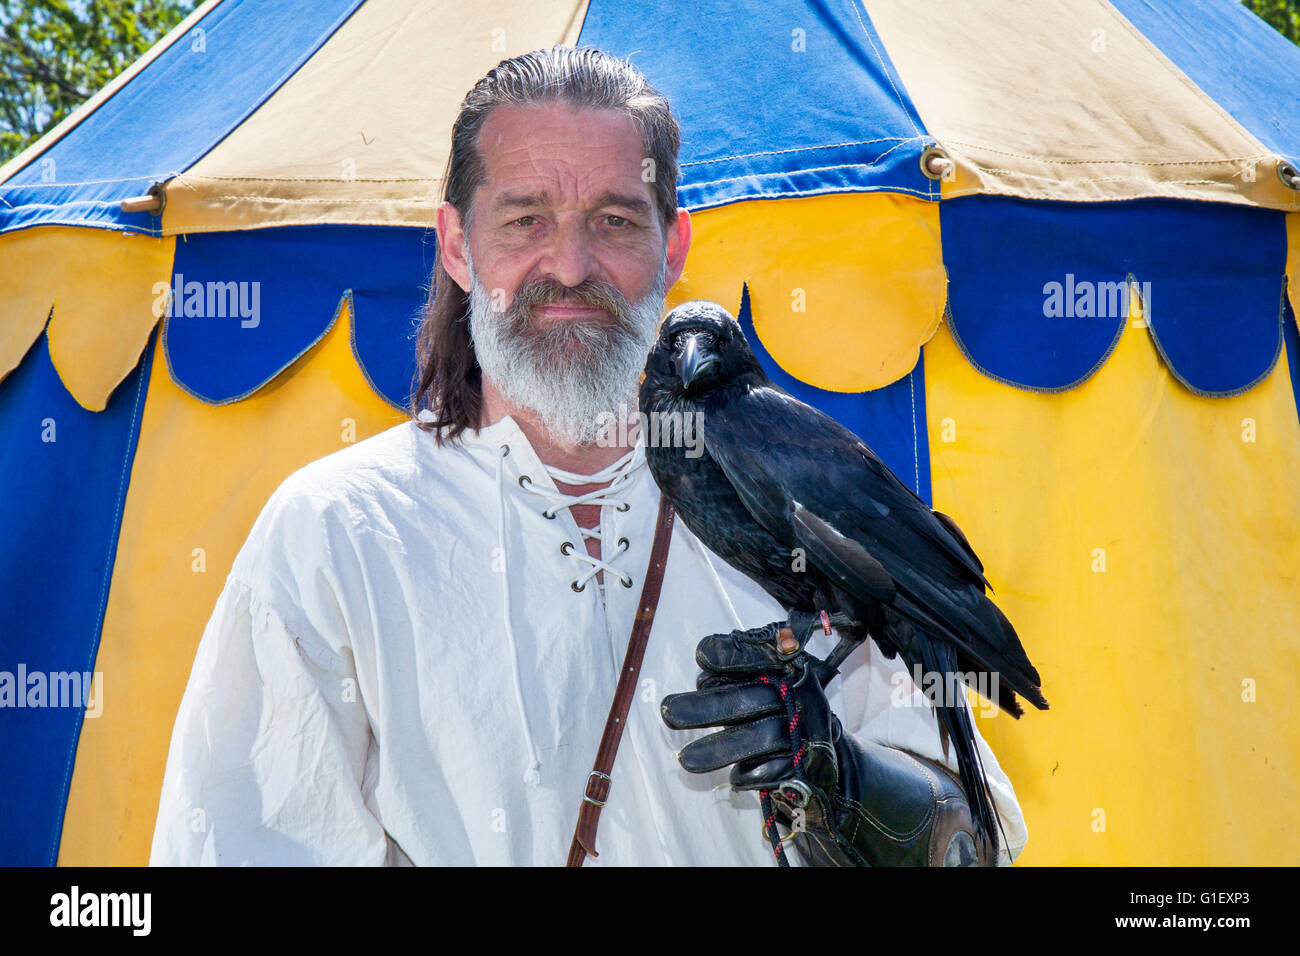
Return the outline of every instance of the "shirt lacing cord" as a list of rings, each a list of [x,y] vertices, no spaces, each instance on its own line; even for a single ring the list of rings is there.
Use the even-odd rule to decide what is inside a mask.
[[[536,486],[527,475],[520,477],[520,485],[526,491],[549,498],[554,504],[541,512],[545,518],[554,519],[560,510],[583,504],[616,506],[620,511],[628,511],[629,503],[618,495],[623,488],[635,479],[635,472],[644,462],[630,465],[636,453],[634,449],[602,471],[589,475],[581,475],[550,466],[544,466],[554,482],[571,485],[595,484],[609,482],[608,487],[572,496]],[[581,592],[589,581],[603,570],[616,574],[624,587],[632,588],[633,578],[611,564],[588,553],[585,544],[587,538],[601,538],[600,524],[595,528],[578,527],[583,539],[581,548],[566,541],[561,547],[562,553],[588,563],[591,567],[582,575],[570,582],[574,591]],[[631,546],[627,538],[620,538],[617,552],[610,558],[611,562]],[[597,581],[598,588],[603,592],[603,582]]]

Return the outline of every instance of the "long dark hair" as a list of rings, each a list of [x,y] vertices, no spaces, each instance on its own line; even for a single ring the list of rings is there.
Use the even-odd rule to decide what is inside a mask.
[[[641,132],[645,157],[652,159],[657,210],[664,230],[678,218],[676,191],[680,129],[666,98],[631,64],[594,48],[555,47],[501,61],[466,95],[454,125],[442,199],[452,204],[460,215],[467,237],[473,215],[472,198],[484,179],[484,161],[477,148],[481,129],[491,111],[499,105],[531,106],[561,101],[579,109],[618,109],[632,118]],[[468,321],[469,295],[447,274],[442,262],[442,243],[439,237],[429,297],[423,310],[416,355],[416,373],[410,409],[414,417],[427,408],[436,419],[419,426],[434,431],[438,442],[455,441],[466,428],[478,429],[482,407],[481,369],[475,356]]]

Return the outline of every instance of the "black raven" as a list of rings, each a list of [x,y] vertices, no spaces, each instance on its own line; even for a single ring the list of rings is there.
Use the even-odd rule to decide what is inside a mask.
[[[836,667],[855,644],[870,635],[888,658],[900,653],[909,668],[952,688],[954,674],[996,674],[996,681],[980,680],[992,702],[1017,718],[1024,713],[1016,694],[1046,710],[1039,677],[1010,622],[988,598],[982,564],[955,521],[925,504],[850,430],[776,386],[763,371],[735,319],[717,303],[699,300],[678,305],[665,319],[648,360],[639,398],[640,411],[662,430],[690,415],[702,433],[703,451],[680,442],[647,439],[646,457],[652,476],[690,530],[715,553],[763,587],[791,613],[833,612],[842,641],[831,658]],[[986,777],[978,757],[970,712],[962,699],[934,701],[945,749],[952,740],[975,825],[996,849],[998,828]]]

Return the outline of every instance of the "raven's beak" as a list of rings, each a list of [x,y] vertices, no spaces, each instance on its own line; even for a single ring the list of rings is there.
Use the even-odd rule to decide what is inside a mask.
[[[689,389],[694,381],[698,380],[701,376],[718,363],[717,355],[699,347],[698,336],[692,335],[687,337],[686,343],[678,365],[678,369],[684,388]]]

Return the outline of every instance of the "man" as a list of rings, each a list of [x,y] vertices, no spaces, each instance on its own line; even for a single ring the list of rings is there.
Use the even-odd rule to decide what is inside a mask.
[[[611,421],[635,408],[637,383],[670,287],[682,274],[691,238],[690,214],[676,208],[678,129],[667,103],[631,65],[594,51],[558,47],[502,62],[469,92],[456,122],[438,222],[439,263],[421,337],[417,419],[313,463],[288,478],[264,508],[237,559],[201,643],[173,734],[151,858],[153,864],[560,864],[565,861],[644,583],[659,501],[635,427],[621,445]],[[754,793],[728,788],[726,771],[689,774],[675,756],[698,733],[670,730],[660,717],[660,700],[695,683],[694,647],[702,637],[777,622],[785,613],[773,599],[713,555],[678,522],[673,531],[661,596],[589,865],[773,864]],[[943,762],[935,722],[919,692],[899,693],[900,664],[860,651],[827,690],[845,732]],[[1009,840],[1003,863],[1022,848],[1026,834],[1012,787],[981,740],[981,751]],[[921,823],[932,824],[935,773],[893,749],[925,793]],[[899,803],[897,793],[881,791],[861,798]]]

